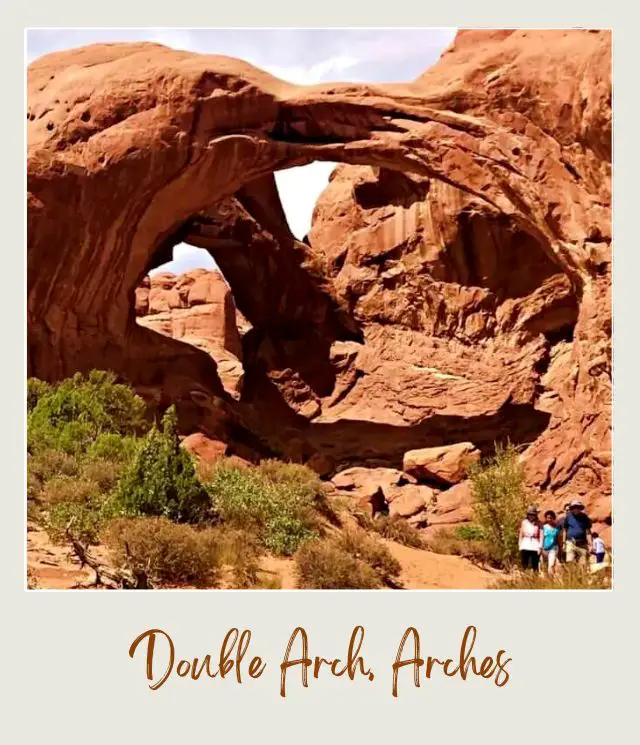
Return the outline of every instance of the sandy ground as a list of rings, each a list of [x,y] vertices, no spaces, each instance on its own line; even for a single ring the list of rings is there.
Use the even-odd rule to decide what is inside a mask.
[[[95,573],[89,568],[81,569],[79,561],[75,558],[68,547],[53,544],[44,530],[37,526],[29,523],[27,527],[27,564],[29,579],[29,585],[35,589],[70,589],[84,587],[93,583],[95,579]]]
[[[401,589],[484,589],[495,580],[497,574],[477,567],[461,557],[442,555],[401,545],[391,541],[383,541],[403,567],[398,583]],[[93,584],[96,574],[89,568],[81,569],[79,563],[67,547],[52,544],[45,531],[33,524],[29,524],[27,535],[27,554],[30,584],[37,589],[62,589],[85,588]],[[263,578],[281,589],[296,589],[295,579],[294,562],[290,559],[268,556],[263,559],[261,566]],[[93,554],[100,549],[92,549]]]
[[[406,546],[390,541],[384,541],[392,554],[401,563],[402,569],[399,582],[404,589],[485,589],[497,579],[497,573],[485,570],[458,556],[437,554],[432,552]]]

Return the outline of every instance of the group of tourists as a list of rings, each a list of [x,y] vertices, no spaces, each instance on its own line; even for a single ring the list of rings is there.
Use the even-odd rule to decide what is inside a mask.
[[[592,556],[595,563],[601,564],[605,561],[606,551],[604,543],[597,532],[592,532],[592,521],[586,513],[584,506],[577,498],[564,506],[564,514],[559,518],[553,510],[547,510],[544,514],[544,522],[540,521],[538,508],[534,506],[529,507],[525,518],[520,525],[519,544],[521,563],[523,570],[545,571],[552,576],[559,561],[587,564]]]

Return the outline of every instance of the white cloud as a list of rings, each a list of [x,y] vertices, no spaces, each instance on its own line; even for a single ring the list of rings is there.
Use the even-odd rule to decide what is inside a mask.
[[[327,59],[309,67],[298,65],[281,66],[273,64],[262,67],[274,76],[291,83],[310,85],[331,79],[335,75],[341,75],[347,70],[359,64],[359,59],[346,55],[339,55]]]

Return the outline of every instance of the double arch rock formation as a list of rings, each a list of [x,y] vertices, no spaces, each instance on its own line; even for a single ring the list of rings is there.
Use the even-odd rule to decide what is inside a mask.
[[[407,448],[470,440],[486,452],[507,436],[521,444],[529,480],[557,502],[581,494],[603,519],[610,510],[611,275],[611,40],[606,31],[461,31],[438,63],[415,81],[401,85],[325,84],[310,87],[287,84],[239,60],[177,51],[154,44],[105,44],[51,54],[28,66],[28,374],[53,379],[93,367],[114,369],[160,406],[176,401],[184,427],[244,441],[254,448],[291,457],[327,456],[339,463],[398,465]],[[242,400],[234,401],[223,391],[212,360],[206,353],[141,327],[135,323],[134,291],[150,269],[170,257],[171,247],[182,240],[208,249],[219,264],[251,329],[243,339],[245,376]],[[316,160],[341,162],[317,206],[309,239],[296,241],[286,224],[272,172]]]

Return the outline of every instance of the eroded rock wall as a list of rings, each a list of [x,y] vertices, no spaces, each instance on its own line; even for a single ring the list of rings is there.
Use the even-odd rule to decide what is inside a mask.
[[[151,44],[101,45],[49,55],[31,64],[28,73],[28,324],[30,373],[50,379],[93,366],[116,369],[161,405],[177,401],[185,428],[255,439],[255,446],[286,457],[398,467],[406,450],[468,442],[487,453],[495,441],[509,438],[521,445],[530,481],[558,505],[570,496],[582,496],[593,511],[610,511],[611,283],[611,41],[608,31],[461,31],[440,62],[411,84],[378,86],[326,84],[310,88],[289,85],[237,60],[179,52]],[[252,329],[243,339],[244,387],[238,403],[224,391],[211,355],[136,324],[134,291],[150,268],[168,259],[174,242],[187,239],[212,251]],[[343,161],[318,206],[308,244],[290,235],[273,183],[272,170],[316,160]]]

